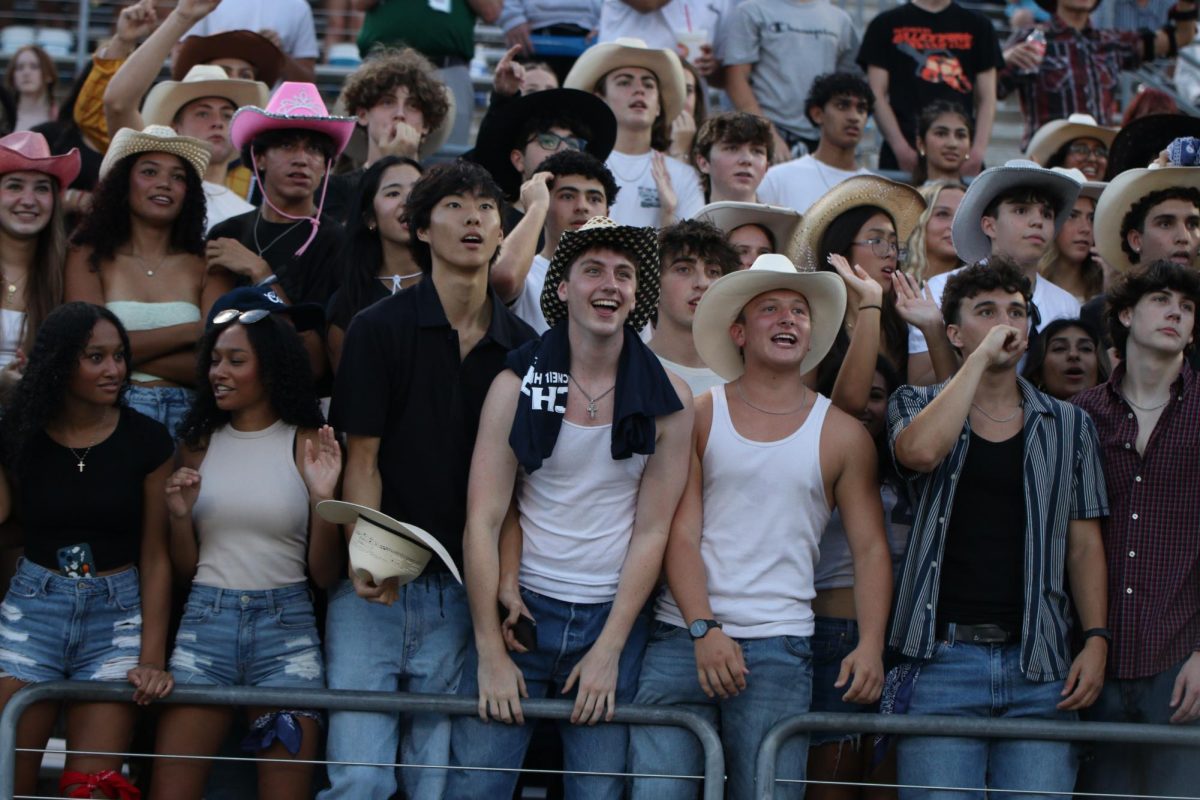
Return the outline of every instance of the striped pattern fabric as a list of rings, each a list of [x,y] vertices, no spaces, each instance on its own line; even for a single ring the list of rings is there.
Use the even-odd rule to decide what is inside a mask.
[[[1040,682],[1065,679],[1072,659],[1068,634],[1073,623],[1065,569],[1069,521],[1106,516],[1109,511],[1095,425],[1082,410],[1043,394],[1023,379],[1017,378],[1024,403],[1024,481],[1026,489],[1026,515],[1024,609],[1020,666],[1027,679]],[[916,512],[907,552],[898,578],[889,645],[910,658],[931,658],[936,641],[940,564],[953,507],[957,477],[965,464],[970,436],[969,418],[948,457],[930,473],[917,473],[896,463],[900,474],[906,480]],[[896,439],[947,384],[926,387],[902,386],[891,397],[888,408],[889,438],[894,458]]]

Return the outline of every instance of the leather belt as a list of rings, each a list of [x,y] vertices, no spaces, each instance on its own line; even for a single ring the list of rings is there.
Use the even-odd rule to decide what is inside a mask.
[[[938,638],[942,640],[980,644],[1005,644],[1014,643],[1019,640],[1019,634],[1012,632],[1001,626],[993,624],[979,624],[973,625],[946,623],[938,627]]]

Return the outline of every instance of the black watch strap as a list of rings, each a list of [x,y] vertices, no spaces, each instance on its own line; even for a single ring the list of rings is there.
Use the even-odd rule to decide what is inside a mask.
[[[1113,636],[1110,630],[1102,627],[1096,627],[1084,631],[1083,636],[1084,641],[1090,638],[1097,637],[1102,638],[1107,642],[1111,644]]]
[[[691,622],[688,627],[688,631],[693,641],[704,638],[705,635],[714,628],[718,629],[722,627],[721,623],[714,619],[698,619]]]

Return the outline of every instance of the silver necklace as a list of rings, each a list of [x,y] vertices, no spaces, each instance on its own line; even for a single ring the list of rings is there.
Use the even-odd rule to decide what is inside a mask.
[[[994,417],[976,403],[971,403],[972,407],[978,411],[990,420],[996,423],[1001,424],[1009,422],[1016,418],[1023,410],[1023,405],[1019,404],[1014,412],[1007,417],[1003,418]]]
[[[1136,403],[1127,396],[1123,397],[1127,403],[1134,408],[1143,412],[1148,413],[1156,411],[1166,406],[1170,401],[1170,395],[1161,403],[1157,405],[1149,407],[1142,406]]]
[[[77,467],[79,472],[82,473],[85,467],[85,461],[91,450],[94,446],[94,443],[88,446],[81,455],[73,448],[67,448],[77,460]]]
[[[799,412],[804,408],[807,403],[807,387],[802,385],[802,399],[800,405],[794,409],[789,411],[774,411],[762,408],[750,402],[745,395],[741,385],[740,379],[734,383],[737,392],[742,402],[752,409],[764,414],[776,416],[789,416]]]
[[[137,260],[138,260],[145,272],[145,275],[149,277],[154,277],[157,271],[159,271],[169,256],[169,253],[162,258],[153,268],[149,267],[144,257],[131,251],[130,255]]]
[[[647,154],[648,156],[640,171],[635,176],[631,177],[624,175],[611,163],[606,164],[610,170],[620,181],[619,185],[634,185],[640,182],[650,168],[653,160],[652,152]]]
[[[588,415],[590,419],[596,419],[598,412],[598,408],[597,403],[615,389],[615,384],[599,395],[593,398],[579,383],[572,375],[568,374],[569,379],[580,391],[588,401],[586,409]]]
[[[298,220],[290,225],[282,232],[269,242],[265,247],[260,244],[258,229],[259,224],[262,220],[262,213],[260,209],[257,215],[255,223],[253,227],[253,237],[258,256],[262,257],[265,253],[268,250],[303,222],[309,221],[305,219]]]

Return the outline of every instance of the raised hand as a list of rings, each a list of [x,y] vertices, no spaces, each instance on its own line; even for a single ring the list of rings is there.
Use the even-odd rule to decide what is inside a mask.
[[[176,519],[182,519],[190,516],[200,490],[201,476],[197,470],[186,467],[182,467],[174,472],[167,480],[165,487],[166,503],[169,514]]]
[[[896,270],[891,276],[895,294],[895,305],[898,313],[905,322],[923,331],[931,329],[941,330],[945,325],[941,310],[934,301],[931,290],[927,285],[922,289],[914,276]]]
[[[859,305],[881,305],[883,297],[883,288],[859,265],[850,265],[846,258],[836,253],[831,253],[828,257],[828,262],[843,279],[851,293],[857,298]]]
[[[547,208],[550,200],[550,184],[555,176],[549,172],[537,172],[528,180],[523,183],[520,189],[520,200],[527,213],[531,209],[538,207]]]
[[[519,93],[525,73],[524,67],[515,60],[524,45],[517,44],[510,47],[497,65],[493,78],[493,90],[502,95],[511,96]]]
[[[333,496],[342,470],[342,457],[341,450],[331,426],[325,424],[317,433],[316,441],[309,439],[305,440],[302,476],[311,497],[315,500],[327,499]]]
[[[658,192],[661,213],[664,217],[668,216],[673,217],[678,204],[678,200],[665,162],[666,157],[659,151],[651,151],[652,160],[651,167],[652,176]]]
[[[116,25],[116,38],[130,46],[135,46],[139,40],[149,35],[154,29],[158,21],[154,0],[139,0],[122,9],[118,17]]]
[[[219,6],[222,0],[180,0],[176,6],[175,12],[185,19],[193,23],[197,22],[208,15]]]

